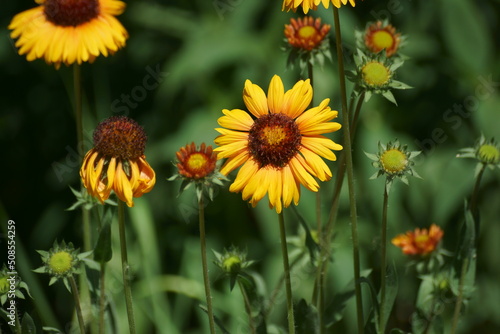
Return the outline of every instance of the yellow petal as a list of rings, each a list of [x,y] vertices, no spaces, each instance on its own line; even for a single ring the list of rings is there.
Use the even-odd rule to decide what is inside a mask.
[[[294,119],[298,117],[302,112],[304,112],[311,102],[312,98],[312,88],[309,79],[305,81],[301,80],[295,84],[293,88],[289,90],[285,93],[283,105],[282,109],[282,113],[283,113]]]
[[[284,97],[284,87],[282,81],[280,77],[276,75],[274,75],[270,83],[268,91],[268,106],[271,113],[281,113]]]
[[[218,124],[223,127],[236,130],[246,131],[250,130],[250,129],[254,122],[250,115],[246,112],[242,110],[238,109],[229,110],[225,109],[222,112],[227,116],[223,116],[218,119]]]
[[[252,84],[250,80],[246,80],[244,89],[243,94],[243,98],[244,102],[248,109],[254,116],[259,117],[268,114],[268,105],[266,96],[264,92],[258,85]]]

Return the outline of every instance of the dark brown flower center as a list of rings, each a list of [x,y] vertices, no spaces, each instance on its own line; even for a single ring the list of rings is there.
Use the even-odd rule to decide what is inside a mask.
[[[249,149],[253,157],[258,163],[260,168],[271,165],[277,168],[283,168],[298,151],[301,143],[301,134],[295,121],[287,115],[281,114],[269,114],[256,119],[252,127],[249,132]]]
[[[60,26],[77,26],[96,18],[99,14],[99,0],[46,0],[44,3],[44,13],[48,21]]]
[[[138,158],[144,154],[147,137],[142,127],[135,121],[125,116],[114,116],[105,120],[98,125],[94,132],[93,139],[95,148],[98,152],[107,157],[115,157],[124,160],[134,159]]]

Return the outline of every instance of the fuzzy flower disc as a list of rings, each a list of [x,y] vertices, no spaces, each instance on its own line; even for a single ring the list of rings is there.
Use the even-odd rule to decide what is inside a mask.
[[[60,251],[51,255],[48,262],[49,267],[52,272],[58,275],[64,275],[72,269],[73,265],[73,260],[74,260],[72,256],[69,252],[65,251]]]
[[[374,88],[381,87],[387,84],[391,77],[391,72],[389,68],[388,68],[382,63],[378,61],[371,61],[364,65],[361,70],[362,78],[366,85]]]
[[[495,146],[490,144],[484,144],[479,147],[477,154],[480,161],[486,164],[498,164],[500,160],[500,153],[499,149]]]
[[[406,169],[408,164],[408,160],[407,155],[398,149],[394,149],[387,150],[381,155],[380,159],[380,163],[385,172],[389,174],[395,174],[404,172]]]

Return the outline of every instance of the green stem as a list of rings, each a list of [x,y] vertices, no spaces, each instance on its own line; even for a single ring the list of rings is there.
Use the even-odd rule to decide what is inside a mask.
[[[247,313],[249,323],[250,331],[252,334],[256,334],[256,330],[253,321],[251,305],[247,294],[240,280],[238,278],[238,284],[244,300],[245,309]]]
[[[335,30],[337,54],[339,82],[342,108],[342,118],[344,121],[343,127],[344,131],[344,150],[345,154],[349,194],[350,209],[351,229],[353,248],[353,253],[354,275],[356,302],[358,333],[364,333],[364,324],[363,317],[362,300],[360,282],[360,265],[359,246],[357,224],[357,215],[353,168],[349,114],[347,107],[347,99],[342,45],[338,8],[332,6],[333,10]]]
[[[452,321],[452,325],[450,333],[452,334],[456,333],[460,316],[461,308],[463,301],[463,293],[465,281],[465,277],[467,273],[467,269],[469,265],[469,258],[467,257],[463,260],[462,264],[457,297],[453,316]],[[475,228],[475,236],[477,241],[479,231],[479,221],[476,217],[477,205],[477,198],[479,193],[480,183],[486,166],[484,163],[477,177],[468,206],[468,208],[474,218]]]
[[[208,274],[208,268],[206,250],[206,235],[205,230],[204,207],[203,199],[201,196],[198,201],[199,215],[200,243],[201,247],[201,255],[202,261],[203,275],[207,305],[207,310],[209,319],[210,333],[213,334],[215,333],[215,324],[213,312],[211,292],[210,286],[210,282]]]
[[[132,297],[130,279],[130,268],[128,262],[127,250],[126,241],[125,231],[124,202],[118,199],[118,215],[119,227],[120,245],[122,265],[122,270],[124,290],[127,313],[128,321],[131,334],[135,334],[136,332]]]
[[[22,329],[21,324],[17,310],[15,310],[15,329],[16,327],[15,333],[18,334],[22,334]]]
[[[379,331],[381,334],[385,333],[385,315],[386,293],[386,274],[387,260],[386,256],[387,232],[387,219],[388,199],[387,184],[389,181],[387,179],[384,187],[383,206],[382,219],[381,242],[381,268],[380,285],[381,283],[380,291],[381,297],[379,313]]]
[[[81,334],[85,334],[85,328],[82,314],[80,300],[76,282],[73,276],[69,276],[69,278],[68,278],[71,288],[75,303],[76,312],[80,329]]]
[[[99,309],[99,334],[103,334],[105,333],[104,324],[104,318],[106,305],[105,300],[105,274],[106,264],[105,262],[101,262],[100,267],[100,288]]]
[[[285,279],[285,285],[287,300],[287,308],[288,320],[289,334],[295,334],[295,325],[293,307],[293,299],[291,285],[290,273],[290,269],[288,257],[285,226],[283,212],[278,214],[280,231],[280,237],[282,254]]]

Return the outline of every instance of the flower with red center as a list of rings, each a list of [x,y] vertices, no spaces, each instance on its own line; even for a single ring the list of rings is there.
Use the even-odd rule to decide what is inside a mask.
[[[303,11],[306,15],[310,9],[316,10],[318,5],[321,3],[325,8],[329,8],[329,4],[332,3],[335,7],[339,8],[343,5],[345,5],[349,2],[354,8],[355,4],[355,0],[283,0],[282,11],[287,10],[287,11],[291,10],[296,11],[298,7],[302,6]]]
[[[396,32],[396,30],[393,26],[389,24],[384,24],[381,20],[367,26],[364,36],[364,42],[367,49],[374,53],[378,53],[383,50],[387,51],[385,56],[390,57],[397,53],[401,40],[401,34]]]
[[[43,57],[48,64],[54,64],[58,69],[62,63],[69,65],[74,63],[93,62],[97,56],[112,54],[124,46],[128,35],[126,30],[115,17],[124,11],[125,3],[118,0],[34,0],[41,5],[15,15],[8,27],[11,31],[11,38],[18,39],[15,44],[20,55],[26,55],[28,62]]]
[[[396,246],[402,248],[403,253],[409,255],[421,255],[425,256],[435,251],[439,243],[443,236],[444,232],[436,225],[432,224],[429,230],[416,228],[414,231],[409,231],[405,234],[401,234],[392,239],[392,243]]]
[[[103,203],[110,195],[112,189],[120,199],[130,207],[134,206],[133,197],[139,197],[152,190],[156,180],[155,173],[146,160],[144,153],[147,137],[142,127],[133,120],[124,116],[113,116],[101,122],[95,130],[93,135],[94,147],[85,156],[80,172],[81,179],[88,193]]]
[[[243,92],[243,98],[246,106],[253,117],[247,112],[239,109],[223,110],[224,115],[217,121],[223,128],[215,129],[221,134],[215,139],[215,143],[220,146],[213,150],[218,153],[218,159],[228,158],[220,170],[224,176],[241,166],[235,180],[229,190],[233,192],[242,192],[242,197],[254,206],[268,193],[270,207],[275,209],[279,213],[293,201],[297,205],[300,198],[300,184],[315,192],[320,188],[314,177],[322,181],[330,180],[332,173],[322,158],[337,160],[332,150],[341,150],[342,146],[322,135],[336,131],[342,126],[338,123],[329,121],[337,117],[338,112],[328,107],[329,99],[323,100],[319,106],[306,110],[311,102],[313,93],[309,80],[297,82],[292,89],[285,92],[281,78],[275,75],[271,81],[267,96],[261,88],[247,80]]]
[[[203,142],[198,150],[193,142],[191,144],[181,148],[176,154],[178,161],[176,165],[181,176],[188,179],[198,180],[206,177],[212,174],[216,167],[217,156],[213,151],[211,146],[207,146]]]
[[[326,24],[321,25],[321,19],[319,18],[314,19],[313,17],[308,16],[296,19],[292,18],[290,20],[290,24],[285,26],[284,33],[289,43],[292,47],[310,51],[319,47],[324,40],[330,30],[330,25]]]

